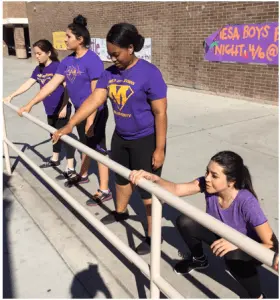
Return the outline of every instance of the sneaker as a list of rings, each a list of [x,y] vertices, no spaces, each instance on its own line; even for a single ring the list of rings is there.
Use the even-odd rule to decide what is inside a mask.
[[[150,253],[151,249],[151,237],[147,236],[145,238],[138,246],[135,250],[137,254],[141,255],[145,255]],[[163,239],[161,239],[161,244],[163,241]]]
[[[76,174],[75,170],[71,170],[67,169],[69,170],[63,172],[63,173],[59,175],[54,179],[58,180],[62,180],[70,178],[72,175]]]
[[[129,218],[129,214],[128,211],[126,211],[123,213],[119,213],[115,211],[112,211],[111,213],[101,219],[100,221],[105,225],[111,224],[111,223],[123,221]]]
[[[187,274],[196,269],[204,269],[208,267],[209,265],[208,260],[206,256],[205,256],[201,259],[199,259],[199,260],[193,257],[185,260],[183,260],[177,263],[174,268],[174,272],[177,274]]]
[[[52,161],[50,158],[50,160],[46,162],[39,166],[40,168],[44,168],[55,167],[60,165],[60,162],[58,161]]]
[[[64,184],[65,187],[71,188],[73,185],[80,184],[88,183],[89,181],[89,180],[88,176],[84,177],[83,177],[75,172],[76,173],[72,174]]]
[[[89,206],[94,206],[102,204],[102,203],[112,199],[112,194],[110,190],[109,191],[108,193],[103,192],[102,190],[98,189],[97,193],[94,195],[93,195],[92,199],[90,199],[85,203]]]

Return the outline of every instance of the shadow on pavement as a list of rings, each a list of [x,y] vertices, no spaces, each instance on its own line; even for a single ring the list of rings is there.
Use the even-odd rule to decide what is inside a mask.
[[[149,287],[149,280],[142,274],[140,270],[131,263],[98,232],[61,197],[50,187],[47,185],[48,190],[68,208],[94,235],[98,237],[103,244],[134,274],[137,286],[139,298],[147,298],[144,286]],[[202,272],[222,285],[226,287],[242,298],[246,297],[247,293],[226,271],[222,261],[212,256],[207,247],[204,251],[208,254],[210,267]],[[264,293],[270,298],[278,298],[278,277],[261,266],[260,271],[261,280]],[[186,252],[184,243],[175,227],[162,227],[162,233],[164,241],[168,243],[183,253]],[[134,192],[129,203],[137,215],[133,215],[130,219],[141,223],[146,233],[146,218],[144,206],[137,192]],[[219,298],[216,294],[211,291],[208,287],[189,274],[184,277],[192,283],[195,287],[203,292],[208,298]],[[143,240],[143,235],[126,222],[121,223],[126,228],[129,248],[135,249],[135,245],[133,235]],[[170,221],[174,224],[176,217],[181,213],[167,205],[163,205],[163,218]],[[14,170],[19,160],[40,182],[44,182],[26,163],[19,158],[13,165]],[[32,146],[25,144],[20,144],[23,145],[22,151],[29,149],[39,156],[40,158],[45,159],[35,148],[39,144]],[[172,266],[177,262],[162,250],[162,259]],[[110,171],[110,186],[115,200],[114,173]],[[93,195],[81,186],[77,185],[76,188],[90,198]],[[102,204],[99,206],[109,213],[110,211],[106,205]],[[93,166],[93,172],[98,174],[95,160]],[[63,173],[59,168],[53,168],[60,173]],[[40,143],[41,144],[49,141],[49,139]]]
[[[14,298],[13,283],[12,273],[11,268],[11,261],[9,245],[9,235],[8,231],[9,225],[9,219],[11,210],[12,202],[7,199],[4,198],[3,201],[3,298]],[[9,183],[10,177],[4,173],[3,174],[3,194],[8,187],[9,187]]]
[[[95,298],[98,292],[102,292],[104,294],[105,298],[110,299],[113,297],[105,284],[98,271],[98,265],[89,264],[88,269],[86,269],[76,274],[73,280],[70,288],[71,292],[72,298],[78,299],[89,298]],[[81,283],[85,288],[85,282],[87,282],[86,286],[91,288],[89,291],[87,287],[87,290],[88,294],[83,294],[81,295],[80,291],[81,291],[80,287]]]

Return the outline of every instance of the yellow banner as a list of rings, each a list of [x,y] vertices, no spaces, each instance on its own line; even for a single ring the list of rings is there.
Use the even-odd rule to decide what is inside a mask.
[[[55,32],[51,33],[53,34],[53,45],[55,49],[60,50],[67,50],[67,48],[65,42],[66,33],[64,32]]]

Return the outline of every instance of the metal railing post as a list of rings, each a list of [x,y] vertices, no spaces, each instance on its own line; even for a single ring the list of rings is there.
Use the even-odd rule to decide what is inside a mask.
[[[3,121],[3,144],[5,160],[6,170],[9,176],[10,175],[12,174],[11,169],[10,158],[9,153],[9,149],[7,143],[6,144],[5,140],[7,137],[6,130],[6,126],[4,112],[4,107],[3,110],[3,115],[2,113]]]
[[[160,200],[153,194],[152,197],[152,227],[151,244],[150,267],[151,265],[150,288],[151,299],[159,299],[160,297],[160,291],[156,284],[154,283],[154,279],[160,277],[160,270],[161,248],[161,232],[162,226],[161,228],[162,210],[162,204]]]

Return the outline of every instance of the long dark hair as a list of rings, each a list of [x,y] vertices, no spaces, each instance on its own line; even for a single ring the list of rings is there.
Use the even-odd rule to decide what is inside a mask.
[[[73,23],[69,24],[68,27],[76,38],[77,39],[79,39],[81,36],[83,39],[83,46],[85,47],[89,46],[91,42],[90,35],[90,34],[86,26],[87,26],[87,20],[84,16],[80,15],[79,15],[73,19]]]
[[[130,44],[134,46],[134,52],[138,52],[143,48],[144,42],[145,40],[143,36],[139,34],[137,29],[134,25],[127,23],[119,23],[114,25],[113,25],[109,31],[106,38],[107,42],[109,42],[118,46],[122,48],[128,48]]]
[[[257,196],[253,188],[251,176],[248,168],[244,165],[243,160],[240,155],[237,154],[231,151],[223,151],[214,155],[211,159],[211,161],[213,161],[219,164],[223,169],[224,173],[227,177],[227,181],[235,181],[234,187],[239,190],[241,189],[245,189],[249,190],[257,199]]]
[[[54,48],[52,44],[52,43],[45,39],[40,39],[42,40],[39,40],[33,44],[33,48],[36,47],[40,48],[40,50],[46,53],[50,52],[51,53],[50,56],[49,56],[52,61],[59,61],[58,57],[58,53],[57,52]],[[41,74],[45,66],[44,64],[39,64],[39,67]]]

